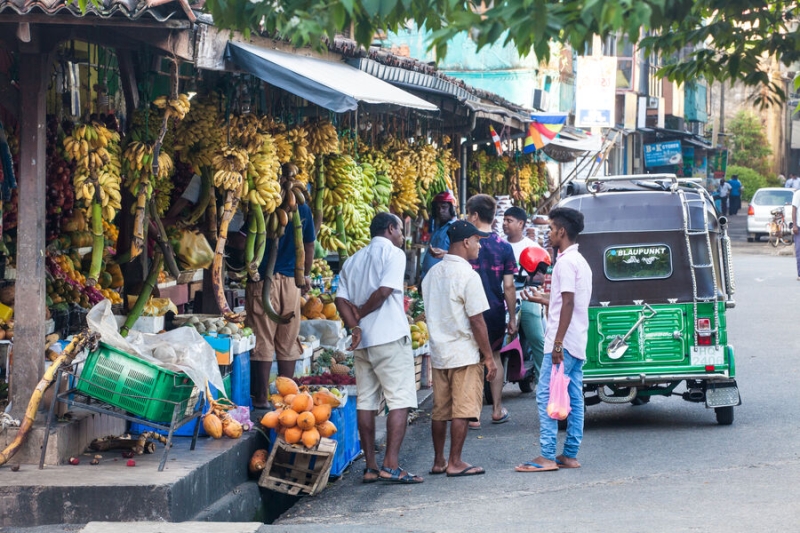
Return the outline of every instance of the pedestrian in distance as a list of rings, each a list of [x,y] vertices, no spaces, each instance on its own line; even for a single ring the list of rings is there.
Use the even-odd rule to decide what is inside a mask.
[[[545,352],[537,392],[540,429],[540,455],[530,461],[517,466],[516,472],[538,472],[580,467],[577,457],[583,436],[584,410],[583,385],[583,366],[585,362],[589,323],[588,310],[592,288],[592,272],[587,262],[579,252],[576,240],[579,234],[584,228],[584,217],[580,212],[569,208],[555,208],[550,213],[550,239],[554,248],[559,250],[552,275],[551,292],[547,294],[535,289],[526,292],[523,297],[527,300],[550,306],[545,341]],[[552,366],[563,364],[564,375],[570,378],[568,389],[571,410],[567,420],[567,433],[562,455],[556,456],[558,422],[547,414],[550,386],[550,377]]]
[[[495,219],[497,202],[490,196],[483,193],[470,197],[466,204],[467,218],[479,231],[491,234],[481,242],[479,257],[469,261],[481,278],[490,308],[484,313],[490,345],[494,354],[494,359],[497,367],[502,368],[500,353],[507,332],[512,339],[517,334],[516,300],[516,290],[514,282],[514,275],[517,271],[516,261],[512,246],[492,231],[492,224]],[[502,404],[502,391],[504,384],[504,373],[499,371],[496,377],[489,381],[493,404],[492,417],[492,424],[506,423],[509,419],[509,414]],[[477,429],[481,426],[477,423],[470,426]],[[505,320],[508,309],[508,321]]]
[[[476,273],[468,261],[477,259],[481,248],[481,239],[489,238],[489,233],[480,231],[467,221],[455,221],[450,228],[450,248],[443,260],[432,268],[422,283],[424,302],[430,338],[433,397],[433,407],[431,417],[431,429],[434,448],[434,461],[430,475],[445,474],[449,477],[457,477],[484,474],[483,468],[463,462],[462,452],[468,430],[468,422],[479,420],[483,398],[484,366],[490,382],[499,373],[489,341],[484,315],[489,306],[480,276]],[[450,443],[449,458],[445,458],[444,451],[448,422],[450,422]]]
[[[540,304],[523,300],[520,307],[519,331],[524,338],[523,346],[533,363],[534,374],[538,378],[543,357],[544,337],[544,329],[542,319],[542,308]],[[541,248],[536,242],[524,235],[525,226],[527,221],[527,213],[521,207],[511,207],[505,211],[503,219],[503,228],[507,241],[512,246],[519,273],[517,278],[527,279],[527,275],[519,267],[520,257],[524,249],[532,247]]]
[[[742,193],[745,188],[739,179],[738,175],[734,174],[729,182],[731,188],[730,193],[730,200],[729,211],[731,216],[736,215],[741,207],[741,197]]]
[[[800,220],[800,190],[796,190],[793,195],[791,212],[792,214],[791,220],[795,254],[796,258],[797,280],[800,281],[800,226],[797,225]]]
[[[720,179],[720,184],[717,190],[720,199],[721,207],[721,213],[727,217],[729,213],[729,203],[732,186],[723,178]]]
[[[800,188],[800,186],[796,182],[797,178],[794,174],[790,173],[789,178],[785,181],[784,186],[785,188],[796,189]]]
[[[423,479],[399,467],[399,452],[407,426],[409,409],[417,406],[414,360],[412,352],[410,334],[403,303],[406,257],[402,249],[405,243],[402,222],[395,214],[380,213],[373,218],[370,226],[371,240],[369,245],[355,253],[342,266],[335,305],[352,336],[349,349],[354,351],[354,363],[357,385],[357,419],[360,438],[366,461],[363,479],[364,484],[379,481],[407,484],[422,483]],[[375,453],[375,423],[382,392],[389,410],[386,423],[387,437],[386,450],[382,465],[379,470]]]
[[[282,315],[293,314],[287,324],[278,324],[266,316],[262,290],[272,243],[267,243],[266,252],[258,270],[262,281],[247,283],[245,294],[246,324],[253,329],[257,343],[251,354],[251,390],[254,408],[267,408],[268,389],[273,360],[278,359],[278,375],[293,378],[297,360],[302,357],[302,347],[298,339],[301,319],[301,294],[305,294],[311,287],[310,273],[313,263],[316,236],[311,209],[305,204],[297,206],[301,221],[304,253],[304,287],[298,289],[295,279],[296,252],[294,222],[290,219],[284,234],[278,241],[277,260],[275,264],[270,298],[273,309]],[[295,165],[289,163],[282,165],[282,173],[291,180],[297,173],[298,169]]]
[[[436,195],[432,201],[432,217],[433,221],[436,225],[429,242],[429,247],[423,259],[421,271],[421,277],[424,278],[428,271],[443,258],[449,247],[449,238],[447,233],[451,224],[457,219],[455,207],[456,200],[451,192],[446,191]]]

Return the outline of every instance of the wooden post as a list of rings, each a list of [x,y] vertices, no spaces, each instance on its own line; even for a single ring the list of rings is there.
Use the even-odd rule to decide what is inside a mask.
[[[45,256],[46,142],[46,89],[50,63],[50,51],[41,49],[40,32],[34,32],[30,43],[20,45],[20,157],[18,183],[19,191],[17,266],[14,351],[11,379],[12,416],[19,418],[23,416],[32,393],[44,372],[45,302]]]

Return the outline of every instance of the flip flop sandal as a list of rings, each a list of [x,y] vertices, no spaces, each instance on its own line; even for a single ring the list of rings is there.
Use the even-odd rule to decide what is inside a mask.
[[[479,475],[485,474],[485,470],[480,467],[472,465],[457,473],[452,474],[447,472],[447,477],[461,477]]]
[[[380,480],[380,473],[377,469],[369,468],[364,468],[363,475],[370,474],[375,474],[377,478],[371,479],[363,478],[362,481],[364,484],[374,483]]]
[[[503,409],[501,418],[497,419],[492,418],[492,424],[502,424],[506,422],[510,419],[510,415],[508,411],[504,408]]]
[[[546,467],[537,463],[531,462],[526,462],[521,465],[518,465],[515,469],[516,472],[529,473],[538,472],[555,471],[559,470],[558,466]]]
[[[423,482],[425,480],[419,479],[413,474],[407,471],[405,475],[401,476],[403,469],[399,467],[395,469],[393,469],[383,466],[380,471],[388,473],[392,476],[388,478],[382,476],[378,478],[379,480],[390,483],[409,484],[418,484]]]

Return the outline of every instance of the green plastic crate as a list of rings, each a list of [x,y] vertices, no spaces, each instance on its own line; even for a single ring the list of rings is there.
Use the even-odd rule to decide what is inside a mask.
[[[185,373],[177,373],[163,368],[135,356],[130,355],[100,341],[98,349],[88,355],[76,388],[88,396],[102,401],[140,417],[156,422],[171,422],[175,404],[180,404],[180,417],[184,416],[195,385]]]

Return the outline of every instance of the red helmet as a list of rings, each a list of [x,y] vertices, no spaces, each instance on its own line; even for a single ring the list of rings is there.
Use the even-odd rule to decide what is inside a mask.
[[[437,203],[435,202],[444,203],[449,203],[455,205],[457,202],[453,194],[449,191],[445,191],[438,194],[433,198],[432,202]]]
[[[539,246],[531,246],[522,251],[519,262],[521,267],[530,275],[532,276],[540,272],[545,273],[547,269],[551,264],[551,258],[548,252],[543,248]]]

